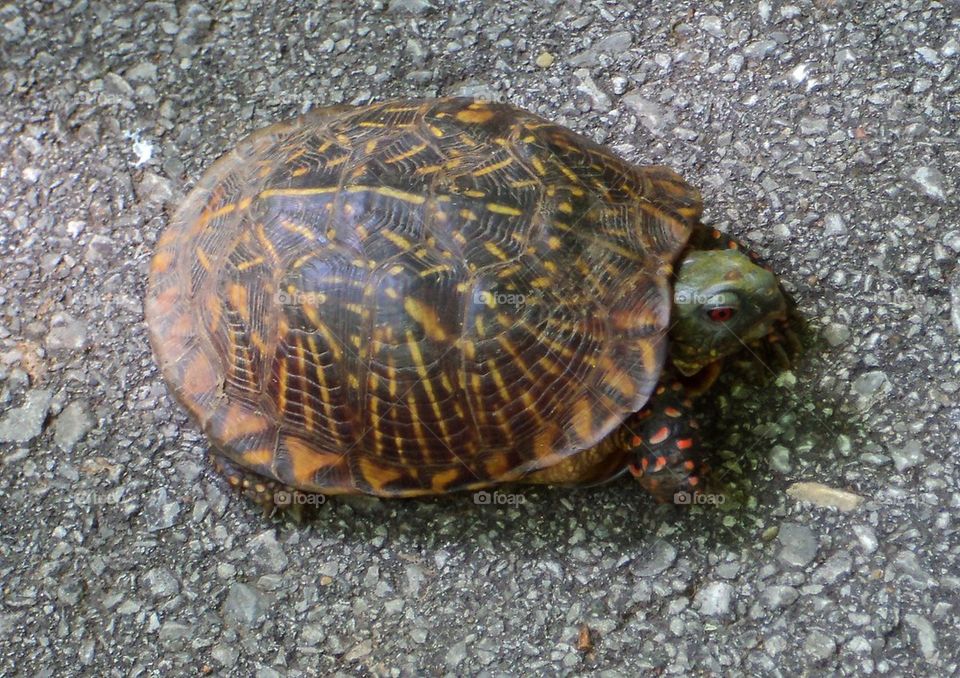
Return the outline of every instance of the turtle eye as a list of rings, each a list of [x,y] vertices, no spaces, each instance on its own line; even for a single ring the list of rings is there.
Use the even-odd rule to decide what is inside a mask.
[[[707,309],[707,316],[711,321],[720,323],[727,322],[733,318],[736,312],[736,308],[729,306],[723,306]]]
[[[726,323],[733,319],[740,307],[740,300],[735,292],[729,291],[721,291],[712,295],[707,299],[702,308],[707,319],[712,323]]]

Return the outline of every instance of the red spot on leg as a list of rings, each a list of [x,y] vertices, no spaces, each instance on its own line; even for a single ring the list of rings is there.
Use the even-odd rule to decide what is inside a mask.
[[[676,441],[676,445],[677,449],[682,450],[689,449],[693,444],[693,440],[689,438],[685,438]]]
[[[665,426],[660,429],[650,438],[649,442],[653,445],[657,445],[663,442],[668,438],[670,434],[670,429]]]
[[[673,418],[677,418],[681,416],[681,412],[676,407],[669,406],[664,409],[664,414],[669,417]]]

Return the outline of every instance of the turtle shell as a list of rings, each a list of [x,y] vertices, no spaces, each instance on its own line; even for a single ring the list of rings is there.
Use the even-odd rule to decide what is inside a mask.
[[[576,133],[515,107],[466,99],[441,99],[322,109],[254,133],[212,166],[185,200],[158,242],[150,271],[145,313],[153,350],[166,382],[222,455],[252,472],[303,491],[408,496],[487,486],[519,478],[593,446],[646,403],[663,367],[671,303],[670,272],[702,210],[699,194],[669,168],[633,166]]]

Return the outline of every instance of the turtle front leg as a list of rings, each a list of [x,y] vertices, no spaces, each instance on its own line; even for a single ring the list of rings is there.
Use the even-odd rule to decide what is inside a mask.
[[[692,403],[687,390],[680,381],[660,385],[645,408],[625,422],[623,429],[627,450],[627,469],[658,502],[684,504],[690,503],[696,494],[703,491],[704,479],[707,470],[699,427],[692,415]]]

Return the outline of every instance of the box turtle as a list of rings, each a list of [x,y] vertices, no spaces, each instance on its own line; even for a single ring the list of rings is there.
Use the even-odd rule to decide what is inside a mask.
[[[720,359],[773,332],[785,315],[785,298],[775,276],[732,240],[701,225],[701,195],[674,172],[661,166],[634,166],[570,130],[508,105],[457,98],[320,109],[254,133],[211,167],[184,201],[156,246],[144,310],[151,343],[165,382],[210,438],[213,462],[232,484],[268,507],[293,490],[309,496],[356,493],[393,497],[433,495],[506,483],[595,484],[629,471],[658,498],[702,487],[704,459],[690,399],[713,380]]]

